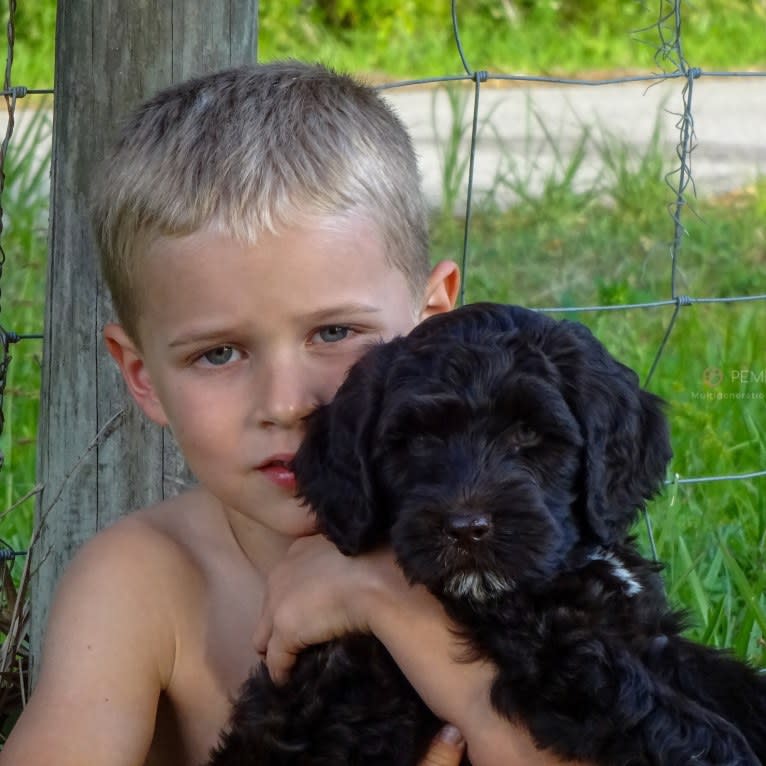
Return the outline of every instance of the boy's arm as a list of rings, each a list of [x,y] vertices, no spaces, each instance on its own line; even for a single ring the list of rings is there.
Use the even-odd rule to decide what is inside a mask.
[[[72,766],[90,763],[106,766],[137,766],[144,763],[152,740],[158,698],[173,664],[173,638],[167,617],[162,618],[161,589],[152,581],[158,570],[152,563],[160,553],[154,541],[133,523],[121,523],[94,538],[76,556],[61,581],[50,614],[38,683],[28,704],[0,755],[1,766]]]
[[[305,646],[328,640],[350,631],[370,631],[384,644],[420,695],[437,716],[457,726],[467,741],[469,758],[477,766],[556,766],[560,761],[536,748],[527,732],[497,715],[490,704],[489,692],[495,669],[489,662],[459,662],[464,649],[440,603],[422,587],[410,587],[388,552],[352,558],[343,557],[327,540],[316,536],[294,542],[287,557],[269,576],[266,602],[255,637],[256,648],[265,653],[270,673],[277,680],[286,678],[295,656]]]
[[[563,763],[552,754],[538,750],[526,729],[512,724],[497,714],[490,702],[490,690],[497,668],[489,661],[463,661],[465,646],[458,637],[441,604],[423,587],[409,587],[390,555],[386,555],[372,565],[372,581],[363,591],[361,608],[368,617],[370,629],[387,648],[410,681],[430,708],[443,719],[455,724],[465,737],[471,762],[477,766],[559,766]],[[568,760],[568,766],[577,766]]]

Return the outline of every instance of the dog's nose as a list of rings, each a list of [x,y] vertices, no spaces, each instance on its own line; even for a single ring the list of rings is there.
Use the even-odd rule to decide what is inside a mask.
[[[468,543],[475,543],[480,541],[490,532],[492,525],[490,519],[484,514],[457,513],[452,515],[447,519],[445,530],[449,536],[457,542]]]

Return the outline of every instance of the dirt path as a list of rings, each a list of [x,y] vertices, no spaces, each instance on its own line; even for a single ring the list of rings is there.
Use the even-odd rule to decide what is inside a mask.
[[[576,179],[581,188],[592,184],[604,171],[600,144],[624,145],[636,160],[645,154],[657,127],[666,172],[677,168],[676,147],[679,140],[678,120],[683,108],[681,80],[661,82],[649,88],[642,84],[492,88],[483,88],[480,99],[480,137],[476,165],[476,189],[487,190],[502,177],[522,182],[534,193],[551,173],[566,167],[586,131],[591,131],[586,144],[586,155]],[[698,195],[704,197],[721,194],[745,186],[766,172],[766,78],[702,78],[694,83],[692,109],[697,143],[692,154],[692,174]],[[430,199],[438,201],[443,185],[441,163],[446,137],[454,120],[454,112],[443,90],[401,89],[385,92],[413,134],[422,162],[425,186]],[[470,120],[473,92],[469,83],[464,121]],[[507,200],[514,196],[505,190]]]

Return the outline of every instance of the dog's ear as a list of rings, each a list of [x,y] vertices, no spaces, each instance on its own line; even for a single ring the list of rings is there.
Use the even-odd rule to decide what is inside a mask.
[[[379,413],[383,402],[385,380],[400,340],[375,346],[354,365],[332,401],[320,407],[308,418],[306,434],[293,462],[300,496],[315,513],[319,530],[346,555],[354,555],[373,548],[387,538],[391,523],[380,504],[376,484],[374,459],[375,435]]]
[[[584,524],[599,542],[607,545],[622,539],[646,502],[661,489],[672,453],[663,400],[641,388],[635,372],[613,358],[586,327],[577,323],[564,321],[556,324],[545,340],[546,353],[559,370],[564,398],[580,424],[586,444],[582,477],[581,508]]]

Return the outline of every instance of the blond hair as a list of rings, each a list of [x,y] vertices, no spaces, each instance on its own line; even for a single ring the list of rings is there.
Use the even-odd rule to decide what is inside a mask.
[[[97,176],[92,197],[92,218],[103,270],[119,321],[136,341],[139,309],[137,281],[142,255],[157,237],[189,235],[211,225],[243,241],[256,243],[260,234],[311,218],[363,216],[375,225],[381,236],[389,262],[406,276],[414,296],[423,288],[429,272],[427,222],[416,159],[409,135],[394,112],[373,89],[322,66],[289,60],[226,70],[178,84],[160,92],[132,113]]]

